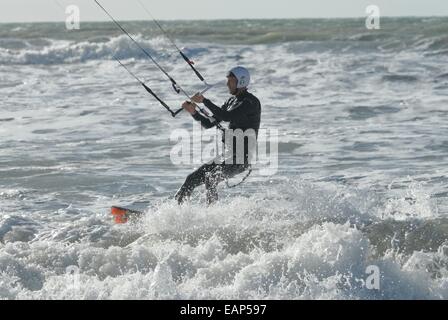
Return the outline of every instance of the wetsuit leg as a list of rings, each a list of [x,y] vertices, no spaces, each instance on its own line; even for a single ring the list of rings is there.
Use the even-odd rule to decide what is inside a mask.
[[[206,173],[211,171],[218,165],[214,163],[206,163],[189,175],[187,177],[184,183],[175,195],[175,199],[177,200],[179,204],[183,203],[186,198],[190,197],[194,189],[199,186],[205,183],[206,179]]]
[[[186,200],[184,199],[190,197],[194,189],[204,183],[206,187],[206,193],[207,203],[210,204],[218,200],[217,185],[224,180],[232,177],[245,171],[248,166],[243,164],[227,164],[223,163],[217,164],[213,162],[203,165],[188,176],[182,186],[175,195],[175,199],[181,204]]]
[[[205,177],[206,193],[207,203],[210,204],[217,201],[218,199],[217,187],[219,183],[226,179],[232,178],[232,177],[243,172],[247,169],[247,166],[243,164],[218,164],[208,172],[206,172]]]

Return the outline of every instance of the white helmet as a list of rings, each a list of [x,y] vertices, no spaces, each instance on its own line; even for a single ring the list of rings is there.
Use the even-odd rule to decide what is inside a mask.
[[[250,75],[249,71],[246,68],[239,66],[236,67],[230,70],[227,76],[231,76],[231,75],[235,76],[238,82],[237,83],[237,88],[245,88],[249,85],[250,81]]]

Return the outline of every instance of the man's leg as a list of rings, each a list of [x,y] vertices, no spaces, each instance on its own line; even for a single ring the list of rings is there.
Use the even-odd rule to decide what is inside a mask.
[[[243,172],[247,169],[247,165],[241,164],[218,164],[209,171],[205,173],[205,180],[207,203],[210,204],[215,203],[218,199],[217,187],[219,183],[226,179],[232,178],[232,177]]]
[[[194,189],[199,186],[206,182],[206,174],[211,171],[218,165],[214,163],[206,163],[189,175],[187,177],[184,183],[175,195],[175,199],[177,200],[179,204],[182,204],[186,198],[190,197]]]

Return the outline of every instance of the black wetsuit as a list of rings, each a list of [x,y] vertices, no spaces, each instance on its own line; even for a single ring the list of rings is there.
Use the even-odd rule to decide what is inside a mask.
[[[212,203],[218,199],[216,188],[219,182],[243,172],[249,167],[251,149],[249,145],[248,139],[244,139],[244,160],[239,162],[236,158],[237,153],[236,150],[236,137],[233,137],[233,152],[222,161],[218,162],[216,158],[205,164],[189,175],[184,183],[175,196],[179,203],[183,202],[185,198],[190,196],[194,189],[205,183],[206,189],[207,202]],[[207,129],[215,126],[222,121],[226,122],[230,122],[229,129],[234,130],[241,129],[245,134],[250,129],[254,133],[256,141],[260,124],[261,110],[260,100],[246,90],[227,100],[222,107],[215,106],[209,99],[204,99],[203,103],[213,114],[213,118],[217,121],[213,122],[196,112],[193,116],[194,119],[201,122],[202,126]],[[225,138],[226,134],[224,132],[223,141],[226,145]]]

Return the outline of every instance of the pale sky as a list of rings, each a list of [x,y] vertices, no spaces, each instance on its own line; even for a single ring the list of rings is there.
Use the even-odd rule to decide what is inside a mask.
[[[184,20],[221,19],[281,18],[346,17],[366,17],[365,10],[368,5],[377,5],[380,9],[381,16],[448,16],[448,0],[300,0],[141,0],[145,5],[158,20],[167,20],[180,19]],[[103,21],[108,19],[92,0],[0,0],[0,22],[64,21],[68,15],[64,11],[68,5],[75,4],[79,6],[81,21]],[[148,19],[148,15],[143,11],[137,0],[99,0],[118,20],[141,20]]]

